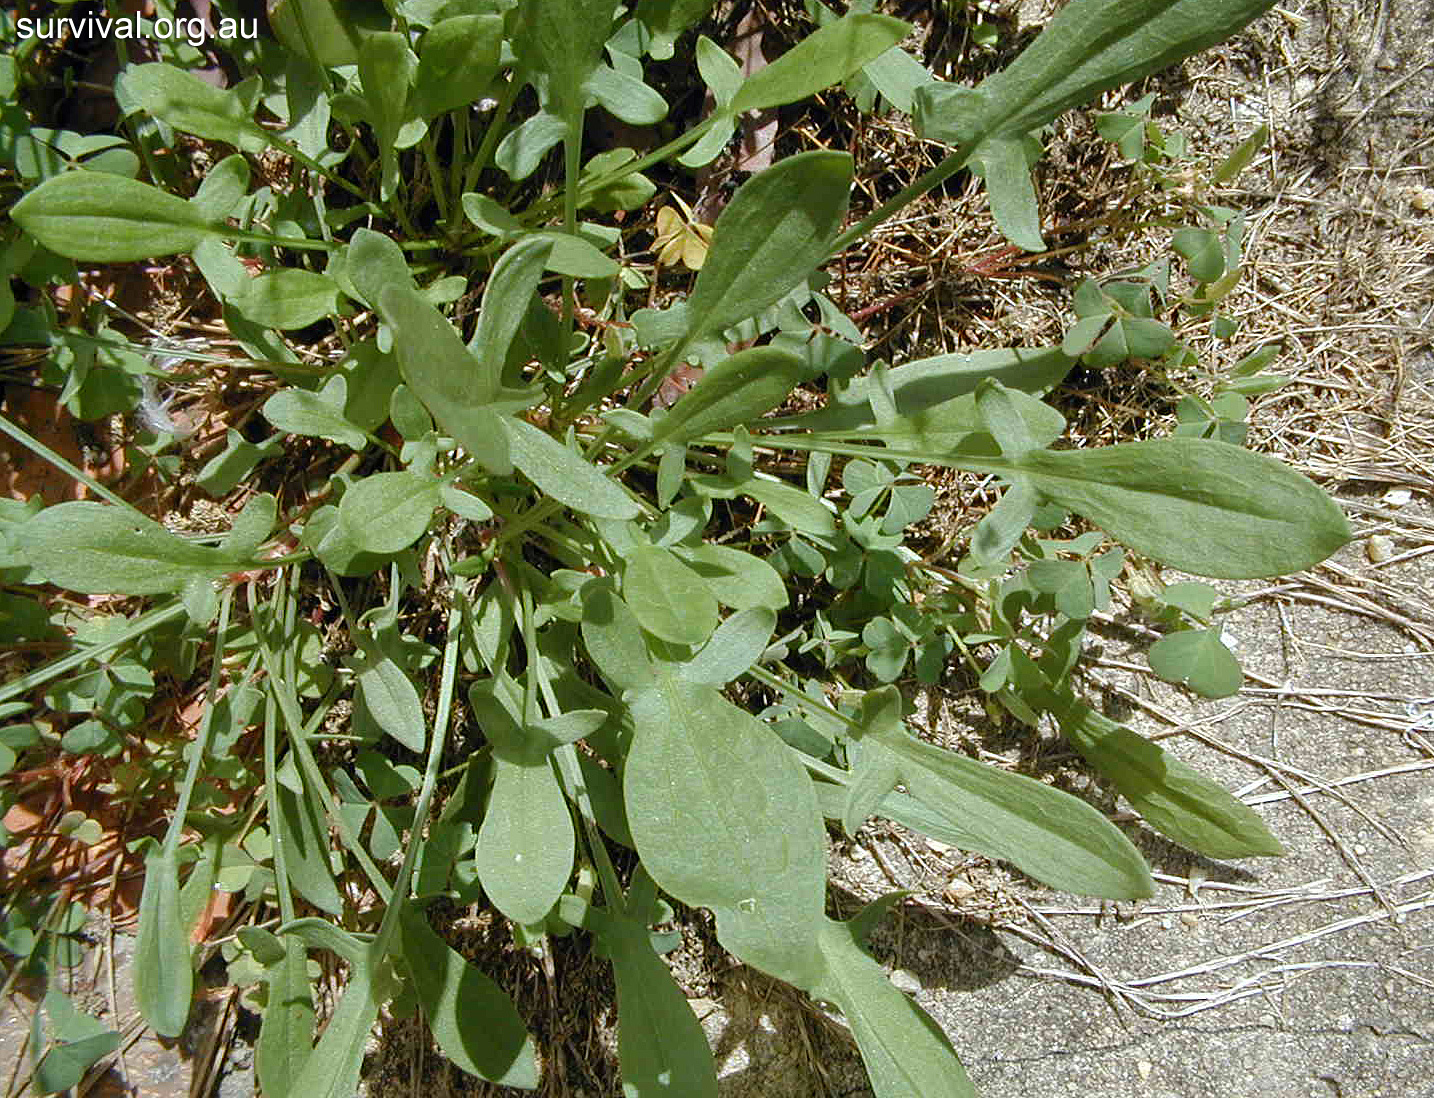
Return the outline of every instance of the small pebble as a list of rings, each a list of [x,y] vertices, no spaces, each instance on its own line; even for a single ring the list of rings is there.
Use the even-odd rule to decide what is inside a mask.
[[[890,978],[892,983],[900,990],[911,993],[921,990],[922,986],[918,977],[905,969],[898,969],[893,971]]]
[[[954,903],[958,903],[969,898],[975,894],[976,889],[970,882],[959,876],[952,879],[945,887],[944,894],[947,899]]]
[[[1367,539],[1365,549],[1367,558],[1373,563],[1380,563],[1389,559],[1394,555],[1394,543],[1391,537],[1384,535],[1373,535]]]
[[[1138,1074],[1142,1080],[1147,1080],[1153,1071],[1153,1062],[1146,1060],[1139,1060],[1136,1066]]]
[[[1186,911],[1180,914],[1180,920],[1185,927],[1189,928],[1193,928],[1199,925],[1200,920],[1198,914]]]

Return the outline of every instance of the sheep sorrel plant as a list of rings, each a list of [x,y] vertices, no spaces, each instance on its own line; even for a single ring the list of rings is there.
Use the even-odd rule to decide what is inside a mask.
[[[45,128],[9,107],[7,273],[26,287],[0,317],[5,343],[49,348],[41,379],[82,419],[141,407],[150,426],[130,450],[159,479],[179,472],[163,391],[215,376],[243,386],[255,410],[194,475],[196,489],[233,505],[227,533],[185,536],[160,525],[5,419],[0,429],[86,482],[102,501],[6,501],[0,515],[7,644],[45,617],[39,587],[150,598],[68,611],[71,647],[0,687],[0,710],[18,730],[33,705],[93,722],[66,750],[133,757],[154,679],[115,678],[121,664],[189,683],[208,650],[207,698],[163,840],[148,839],[137,943],[137,1000],[150,1026],[171,1037],[185,1028],[195,981],[191,926],[215,881],[246,899],[249,923],[223,948],[265,1004],[255,1060],[264,1095],[345,1098],[357,1089],[368,1034],[384,1008],[420,1010],[444,1055],[468,1073],[517,1088],[539,1085],[537,1050],[508,995],[434,931],[432,904],[488,905],[525,941],[582,929],[613,962],[625,1095],[716,1095],[714,1057],[653,942],[666,897],[710,910],[727,951],[841,1011],[880,1096],[972,1094],[947,1038],[862,948],[893,895],[844,923],[826,916],[826,820],[852,833],[874,815],[1011,864],[1052,887],[1113,899],[1149,895],[1152,877],[1130,840],[1084,800],[927,743],[909,731],[897,680],[937,681],[956,658],[997,705],[1033,728],[1047,716],[1154,828],[1212,858],[1280,853],[1258,817],[1216,784],[1082,702],[1070,683],[1088,617],[1106,604],[1128,551],[1191,574],[1230,578],[1274,576],[1318,563],[1348,539],[1342,514],[1317,487],[1277,461],[1240,448],[1239,408],[1190,395],[1176,436],[1096,448],[1053,448],[1066,423],[1042,398],[1076,365],[1140,360],[1174,378],[1196,360],[1151,304],[1171,305],[1168,268],[1084,283],[1064,346],[949,354],[894,366],[865,360],[856,328],[825,293],[825,263],[963,167],[983,176],[997,225],[1021,249],[1042,247],[1031,167],[1039,132],[1063,112],[1225,39],[1273,0],[1072,0],[1010,66],[972,87],[936,80],[898,46],[911,28],[858,2],[843,16],[811,3],[816,31],[750,76],[717,44],[692,32],[712,0],[384,0],[274,0],[268,37],[227,43],[245,79],[223,90],[187,72],[197,55],[185,42],[155,44],[164,60],[124,66],[114,88],[129,136],[104,139]],[[663,298],[623,249],[659,184],[716,158],[749,112],[799,102],[839,83],[912,117],[919,135],[952,150],[929,174],[849,225],[853,158],[821,149],[785,157],[736,188],[710,231],[667,202],[653,250],[698,270],[686,296]],[[188,255],[240,355],[139,337],[110,313],[88,312],[77,266],[144,262]],[[1146,593],[1170,632],[1151,655],[1160,673],[1214,695],[1233,689],[1211,589],[1186,582]],[[596,106],[631,127],[662,124],[669,105],[645,80],[689,43],[713,109],[652,151],[585,151],[585,127]],[[917,465],[989,473],[1007,486],[997,505],[963,532],[958,560],[922,560],[903,540],[934,504]],[[1196,288],[1169,315],[1208,316],[1239,279],[1242,223],[1232,211],[1197,203],[1172,244]],[[309,959],[324,950],[346,963],[346,985],[317,1038]],[[43,77],[35,40],[16,41],[0,73],[18,105]],[[1101,128],[1157,169],[1153,126],[1134,108]],[[192,195],[167,152],[181,133],[214,155]],[[217,812],[210,782],[218,771],[251,794],[243,812]],[[758,717],[723,689],[745,678],[772,704]],[[1238,368],[1230,392],[1261,392],[1263,353]],[[319,597],[343,617],[325,637],[312,617]],[[769,415],[825,385],[817,410]],[[47,742],[13,734],[10,760]],[[561,182],[548,192],[529,182],[542,164]],[[63,317],[48,289],[72,284]]]

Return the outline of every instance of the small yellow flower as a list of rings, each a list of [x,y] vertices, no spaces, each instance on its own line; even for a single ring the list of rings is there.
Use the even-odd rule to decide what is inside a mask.
[[[657,251],[657,263],[670,266],[680,263],[693,271],[700,270],[703,265],[712,236],[713,230],[711,226],[692,220],[692,211],[680,197],[673,195],[673,199],[681,209],[681,213],[669,205],[658,211],[656,219],[657,233],[654,245]]]

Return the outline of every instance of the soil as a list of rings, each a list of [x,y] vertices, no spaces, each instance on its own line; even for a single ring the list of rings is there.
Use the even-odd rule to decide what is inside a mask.
[[[948,1033],[984,1098],[1098,1094],[1106,1098],[1353,1098],[1434,1096],[1434,559],[1434,130],[1434,8],[1404,0],[1288,0],[1237,39],[1152,82],[1158,120],[1184,130],[1214,163],[1263,121],[1272,137],[1228,200],[1250,213],[1249,274],[1231,301],[1243,327],[1231,344],[1208,349],[1216,369],[1268,341],[1284,342],[1279,368],[1297,381],[1254,405],[1251,445],[1284,458],[1320,482],[1347,508],[1357,539],[1323,566],[1272,584],[1223,584],[1224,593],[1249,600],[1225,622],[1248,676],[1238,697],[1203,704],[1152,677],[1140,656],[1152,636],[1139,617],[1116,607],[1101,625],[1086,673],[1087,694],[1257,807],[1288,851],[1284,858],[1220,863],[1196,857],[1158,837],[1082,771],[1055,739],[1016,738],[995,728],[955,683],[914,697],[931,736],[1079,791],[1113,816],[1149,858],[1158,893],[1139,905],[1106,905],[1046,890],[1009,869],[877,822],[831,845],[832,908],[843,914],[896,887],[913,893],[874,933],[873,950]],[[788,989],[729,961],[702,912],[680,912],[681,946],[669,957],[717,1052],[723,1098],[857,1098],[870,1093],[845,1026]],[[558,941],[549,957],[503,950],[504,978],[544,1049],[545,1094],[597,1098],[617,1094],[611,976],[581,941]],[[133,1010],[115,988],[128,987],[126,937],[120,932],[80,972],[81,987],[138,1042],[106,1083],[145,1096],[252,1093],[252,1017],[221,988],[186,1039],[167,1048],[132,1026]],[[1058,339],[1063,293],[1034,278],[1001,282],[968,278],[875,315],[868,334],[894,362],[944,349]],[[374,1037],[367,1092],[500,1095],[442,1065],[420,1026],[393,1022]],[[1071,120],[1057,133],[1040,176],[1044,209],[1079,216],[1088,124]],[[1090,378],[1108,410],[1141,406],[1147,419],[1079,419],[1089,433],[1163,430],[1162,410],[1140,404],[1138,378]],[[1025,0],[990,12],[1005,41],[1016,41],[1049,14],[1049,0]],[[929,212],[934,222],[986,225],[979,191],[951,194]],[[914,279],[891,251],[862,302],[909,291]],[[12,1009],[0,1021],[0,1065],[18,1061],[25,1020]],[[867,153],[912,156],[899,132],[865,131]],[[966,232],[967,258],[997,241],[985,228]],[[1091,264],[1120,259],[1114,248],[1089,256]],[[1135,258],[1152,248],[1150,240],[1125,244]]]

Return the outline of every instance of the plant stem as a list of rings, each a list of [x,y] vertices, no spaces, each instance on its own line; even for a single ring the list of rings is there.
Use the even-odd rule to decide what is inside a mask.
[[[974,142],[959,147],[937,165],[840,235],[832,247],[831,253],[834,257],[912,201],[939,185],[964,167],[975,148]]]
[[[447,633],[442,666],[438,704],[431,733],[423,783],[415,808],[412,833],[391,899],[385,911],[374,945],[374,955],[382,958],[397,927],[397,919],[404,904],[409,897],[409,889],[418,854],[424,846],[421,830],[426,819],[436,787],[452,709],[452,701],[455,688],[458,648],[461,635],[461,610],[456,591],[451,591]]]
[[[55,467],[90,489],[102,498],[138,516],[149,524],[152,520],[136,507],[80,469],[5,417],[0,415],[0,430]]]
[[[233,596],[233,588],[228,588],[222,596],[215,640],[215,648],[200,727],[195,739],[190,745],[191,755],[175,809],[171,817],[163,848],[164,857],[172,857],[176,853],[184,828],[188,809],[208,745],[214,707],[223,663],[225,638],[227,633]]]
[[[165,606],[152,609],[134,619],[128,628],[118,636],[101,644],[80,649],[43,666],[0,687],[0,703],[22,695],[74,668],[93,660],[102,659],[131,641],[151,630],[185,614],[184,605],[176,601]]]

